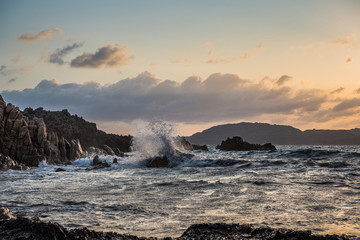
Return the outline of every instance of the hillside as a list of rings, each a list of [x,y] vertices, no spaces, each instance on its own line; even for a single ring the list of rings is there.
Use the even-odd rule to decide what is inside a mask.
[[[302,131],[294,127],[282,125],[273,125],[265,123],[255,123],[241,122],[243,123],[218,125],[197,133],[187,138],[192,144],[202,144],[217,145],[223,140],[229,137],[238,136],[242,137],[245,141],[263,144],[269,142],[279,145],[360,145],[360,129],[344,130],[310,130]]]

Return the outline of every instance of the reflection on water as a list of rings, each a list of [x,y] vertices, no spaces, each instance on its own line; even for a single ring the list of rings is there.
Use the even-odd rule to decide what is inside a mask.
[[[0,198],[0,205],[7,207],[20,214],[32,217],[37,216],[46,221],[56,221],[68,227],[88,227],[92,229],[134,234],[141,236],[178,236],[193,223],[214,222],[241,223],[307,230],[321,234],[347,234],[360,236],[360,150],[355,147],[320,147],[278,146],[278,152],[220,152],[214,149],[207,153],[196,152],[194,157],[186,160],[175,168],[151,169],[143,167],[134,154],[120,160],[118,165],[113,164],[110,168],[88,171],[91,159],[80,159],[70,166],[61,166],[68,171],[55,173],[56,166],[44,166],[28,171],[11,171],[0,172],[0,179],[2,191]],[[101,157],[110,163],[113,157]]]

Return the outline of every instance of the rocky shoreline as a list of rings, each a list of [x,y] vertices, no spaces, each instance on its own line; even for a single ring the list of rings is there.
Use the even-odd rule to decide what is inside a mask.
[[[96,124],[88,122],[76,115],[72,115],[65,109],[61,111],[46,111],[41,108],[36,109],[26,108],[23,112],[17,107],[10,103],[6,104],[0,94],[0,169],[11,169],[20,170],[38,166],[41,161],[45,160],[50,164],[71,164],[76,158],[87,156],[91,153],[98,154],[123,156],[124,152],[130,151],[132,136],[121,136],[113,134],[108,134],[96,128]]]
[[[0,240],[7,240],[19,239],[36,240],[93,240],[97,239],[108,240],[133,240],[158,239],[150,236],[140,237],[112,232],[103,232],[90,230],[86,228],[78,229],[68,229],[57,223],[44,222],[39,219],[31,219],[17,216],[6,208],[0,208]],[[356,237],[352,237],[335,235],[315,235],[308,231],[300,231],[288,229],[278,229],[266,227],[262,227],[256,228],[252,225],[246,224],[233,224],[216,223],[212,224],[195,224],[189,227],[180,237],[176,238],[167,237],[162,239],[175,239],[180,240],[199,239],[211,239],[218,240],[222,239],[255,240],[259,239],[270,240],[290,239],[295,240],[347,240],[360,239]]]

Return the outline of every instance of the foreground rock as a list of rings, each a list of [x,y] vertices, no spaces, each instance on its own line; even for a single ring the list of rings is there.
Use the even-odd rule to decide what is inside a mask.
[[[276,147],[270,143],[262,144],[264,145],[256,144],[252,144],[245,141],[240,137],[236,136],[232,138],[226,138],[228,139],[224,141],[219,145],[215,147],[218,149],[224,151],[242,151],[261,150],[276,150]]]
[[[69,230],[59,224],[49,222],[45,223],[39,219],[35,219],[31,220],[27,218],[17,217],[7,208],[0,208],[0,239],[5,240],[21,239],[36,240],[73,240],[78,239],[85,240],[93,240],[97,239],[110,240],[121,240],[156,239],[148,236],[141,238],[135,236],[119,234],[112,232],[99,232],[90,230],[86,228]],[[307,240],[340,240],[357,239],[344,236],[332,235],[321,236],[317,235],[312,235],[310,231],[298,231],[287,229],[275,229],[266,227],[256,228],[251,225],[227,224],[218,223],[214,224],[198,224],[190,226],[180,238],[173,238],[178,240],[199,239],[237,239],[241,240],[250,239],[254,240],[259,239],[273,240],[278,239]]]

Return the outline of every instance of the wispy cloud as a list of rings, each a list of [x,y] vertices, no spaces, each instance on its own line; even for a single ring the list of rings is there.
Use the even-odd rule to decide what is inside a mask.
[[[49,29],[41,31],[40,32],[35,34],[33,31],[29,31],[24,34],[17,36],[15,39],[19,41],[28,42],[32,42],[39,41],[45,39],[51,39],[54,34],[63,34],[63,32],[61,29],[57,28],[52,28],[50,29]]]
[[[57,64],[59,65],[63,65],[65,62],[63,58],[74,49],[82,47],[84,43],[74,43],[73,45],[69,45],[63,48],[59,49],[58,49],[54,52],[50,54],[48,61],[51,63]]]
[[[352,62],[352,58],[350,57],[348,57],[346,61],[347,64],[350,64]]]
[[[70,64],[71,67],[80,68],[98,68],[103,67],[112,68],[122,66],[128,64],[135,56],[128,54],[129,50],[127,46],[121,46],[117,44],[110,44],[103,47],[98,48],[98,49],[95,53],[91,53],[85,52],[81,55],[72,60]]]
[[[358,42],[357,38],[356,40],[356,35],[354,34],[350,34],[348,35],[336,38],[328,42],[331,44],[340,45],[345,45],[345,46],[357,44]]]
[[[6,66],[5,65],[1,65],[0,68],[0,74],[4,76],[7,76],[6,70],[5,72]]]
[[[8,83],[12,83],[16,81],[18,79],[16,78],[12,78],[8,80]]]
[[[277,85],[282,86],[287,82],[291,81],[293,78],[293,77],[286,75],[281,76],[277,81],[276,80]]]
[[[330,92],[330,94],[337,94],[342,92],[346,89],[342,87],[340,87]]]

